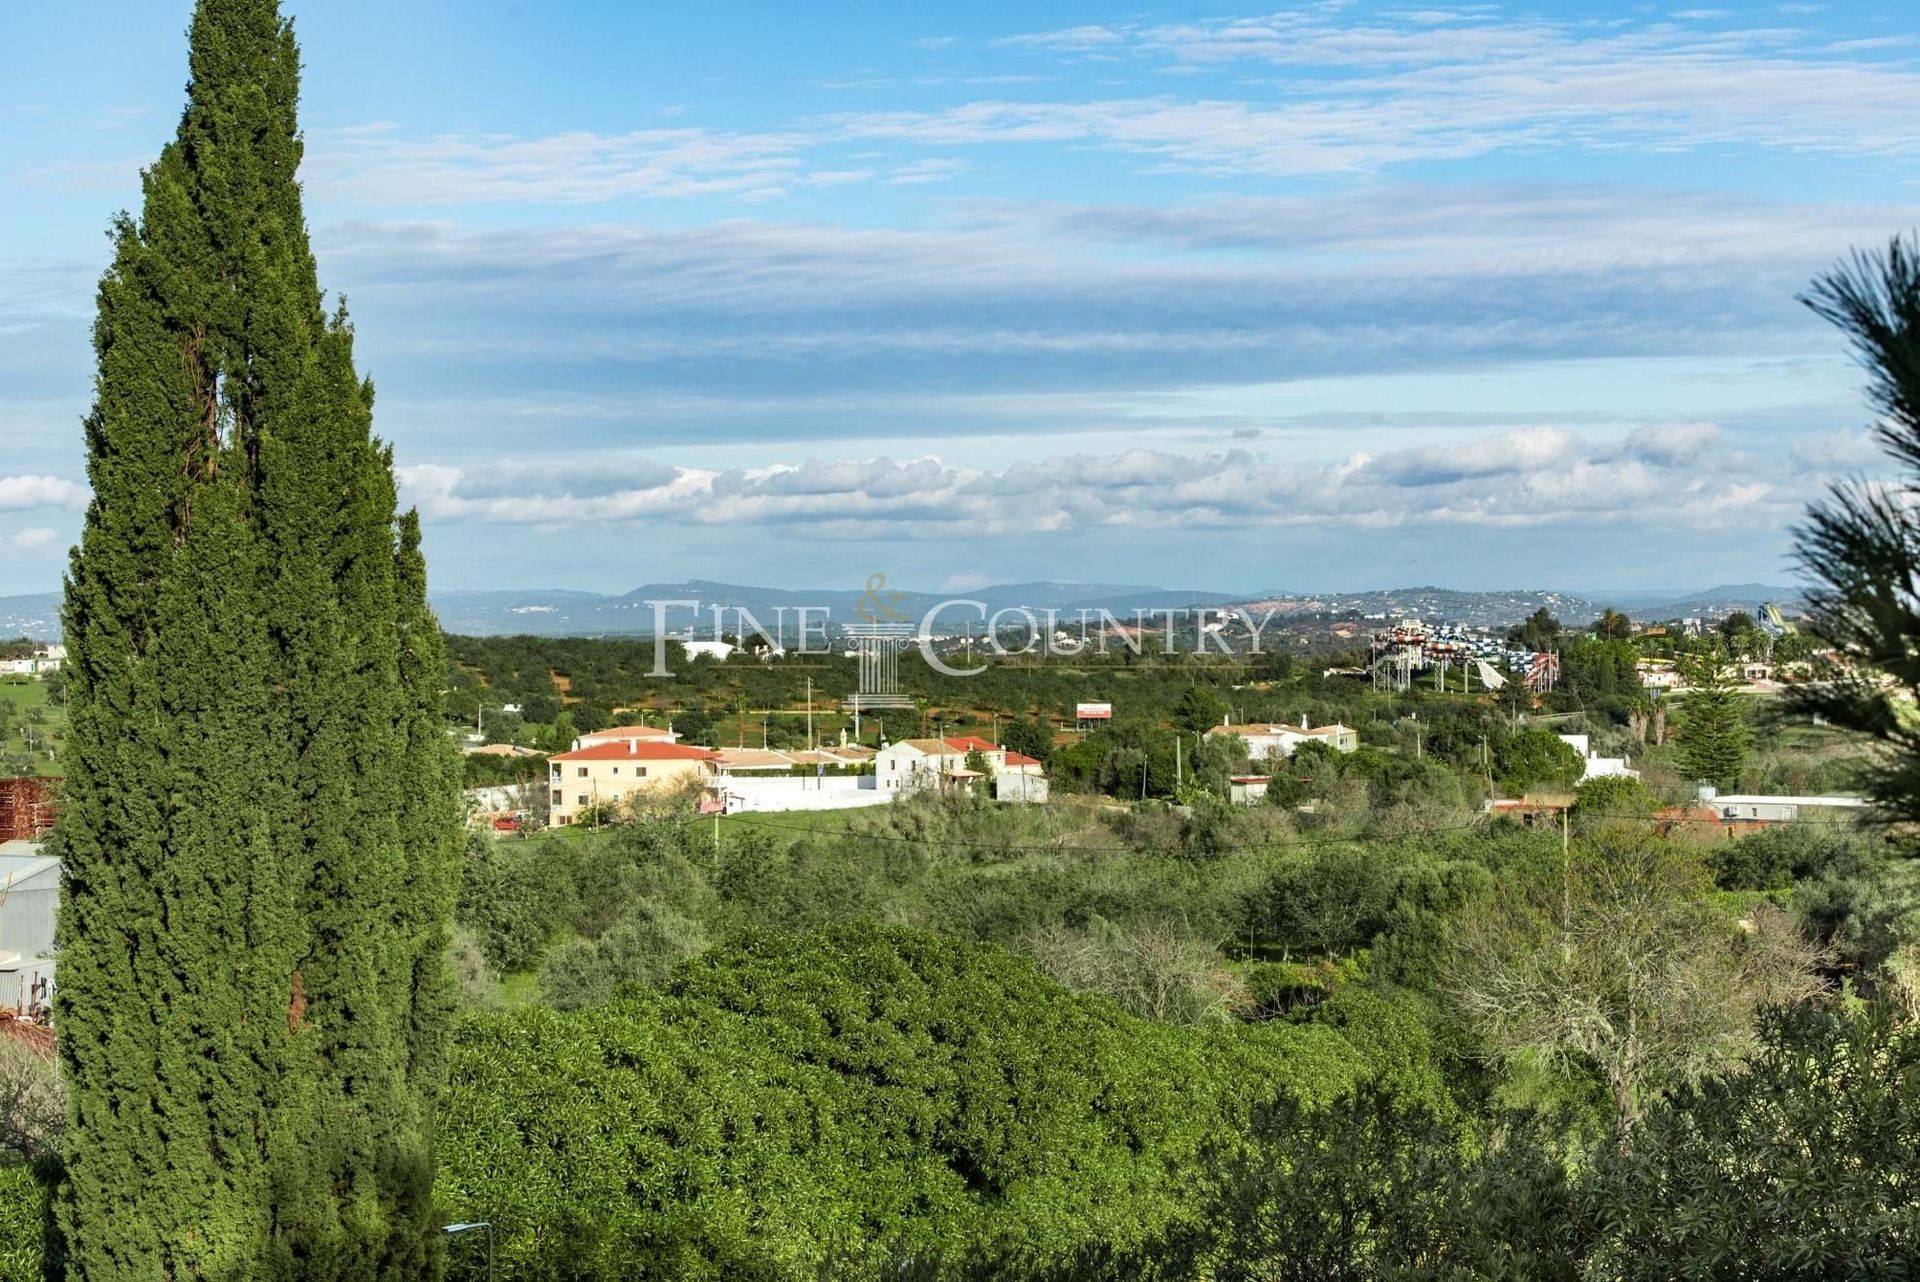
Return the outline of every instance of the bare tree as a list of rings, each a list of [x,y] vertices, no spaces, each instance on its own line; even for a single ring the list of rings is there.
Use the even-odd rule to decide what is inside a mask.
[[[0,1032],[0,1147],[32,1160],[57,1150],[65,1128],[65,1098],[63,1084],[50,1047],[44,1050],[11,1032]]]
[[[1638,1120],[1648,1091],[1695,1078],[1740,1059],[1753,1045],[1755,1014],[1764,1006],[1807,999],[1822,989],[1815,973],[1820,954],[1779,911],[1763,906],[1742,922],[1731,921],[1711,902],[1711,882],[1697,855],[1645,834],[1612,830],[1569,856],[1557,875],[1527,877],[1503,887],[1465,916],[1457,931],[1453,995],[1493,1051],[1502,1055],[1531,1054],[1591,1066],[1607,1083],[1623,1134]]]
[[[1166,1022],[1195,1023],[1229,1018],[1237,989],[1219,964],[1217,946],[1174,921],[1154,920],[1127,927],[1098,917],[1085,930],[1057,923],[1034,929],[1024,945],[1045,972],[1068,988],[1102,994],[1135,1014]]]

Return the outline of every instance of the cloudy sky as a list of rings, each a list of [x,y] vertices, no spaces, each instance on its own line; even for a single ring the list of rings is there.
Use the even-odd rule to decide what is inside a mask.
[[[1875,468],[1856,369],[1794,293],[1848,249],[1920,224],[1920,45],[1906,3],[1777,3],[1708,9],[1613,3],[1141,8],[1083,4],[533,4],[495,0],[304,0],[290,4],[305,53],[306,194],[324,286],[347,295],[407,496],[424,512],[436,586],[624,589],[683,577],[845,589],[877,570],[923,589],[1042,578],[1239,590],[1395,586],[1683,587],[1788,576],[1786,529],[1826,477]],[[103,0],[91,5],[5,5],[0,38],[0,593],[53,590],[87,498],[78,423],[89,397],[91,287],[108,253],[102,232],[178,119],[188,0]]]

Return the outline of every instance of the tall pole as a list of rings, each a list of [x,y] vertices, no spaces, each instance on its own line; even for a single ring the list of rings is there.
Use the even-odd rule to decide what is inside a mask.
[[[806,689],[807,709],[806,718],[808,750],[813,751],[815,746],[811,692],[811,678],[809,675],[806,679]]]

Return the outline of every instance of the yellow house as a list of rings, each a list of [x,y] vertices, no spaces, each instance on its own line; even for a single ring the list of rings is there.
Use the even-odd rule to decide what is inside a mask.
[[[551,823],[556,826],[570,825],[581,811],[594,807],[624,803],[637,792],[673,786],[691,776],[703,779],[714,773],[719,754],[705,748],[629,737],[618,741],[587,744],[550,758]]]

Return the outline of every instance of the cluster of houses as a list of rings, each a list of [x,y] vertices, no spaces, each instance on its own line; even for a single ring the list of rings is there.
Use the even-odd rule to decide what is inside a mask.
[[[43,676],[59,670],[66,657],[66,648],[62,645],[49,645],[38,648],[32,655],[15,658],[0,658],[0,676]]]
[[[678,732],[663,727],[620,726],[578,736],[569,750],[549,758],[549,815],[553,826],[571,826],[583,815],[627,804],[638,794],[698,787],[703,809],[716,812],[840,809],[883,804],[905,791],[986,786],[1001,800],[1042,801],[1047,795],[1041,762],[974,736],[900,740],[877,749],[847,744],[803,750],[756,748],[711,748],[680,743]]]

